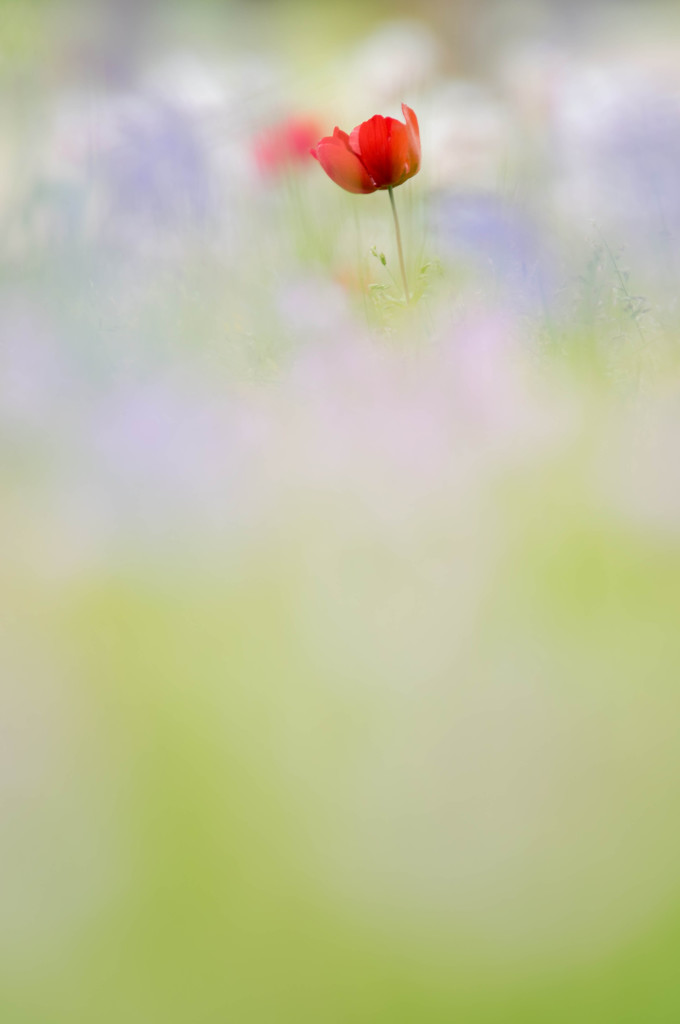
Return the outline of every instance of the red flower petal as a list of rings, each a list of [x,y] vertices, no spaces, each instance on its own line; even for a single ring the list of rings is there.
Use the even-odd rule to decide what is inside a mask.
[[[360,159],[349,147],[349,136],[336,127],[333,136],[321,139],[312,153],[332,180],[349,192],[367,194],[375,191],[377,187]]]
[[[406,123],[409,140],[409,177],[417,173],[420,165],[421,153],[421,147],[418,121],[415,112],[405,104],[401,103],[402,111]]]
[[[348,142],[349,146],[354,153],[360,157],[361,155],[361,151],[359,139],[359,135],[362,124],[353,129],[348,138]]]
[[[409,173],[409,133],[405,124],[391,117],[385,118],[380,115],[376,115],[359,126],[358,138],[361,160],[378,187],[387,188],[401,183]],[[355,143],[358,136],[353,133]]]

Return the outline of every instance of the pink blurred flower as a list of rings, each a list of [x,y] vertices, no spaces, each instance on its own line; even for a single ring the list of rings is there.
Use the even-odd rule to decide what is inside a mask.
[[[254,156],[260,170],[265,174],[276,174],[295,164],[301,164],[307,161],[310,149],[317,141],[320,130],[315,118],[304,115],[293,115],[263,131],[254,141]]]

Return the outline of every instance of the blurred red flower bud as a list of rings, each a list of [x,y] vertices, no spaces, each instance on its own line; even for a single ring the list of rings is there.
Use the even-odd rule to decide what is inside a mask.
[[[299,164],[307,159],[310,147],[318,137],[319,127],[317,121],[310,117],[300,116],[292,116],[265,131],[254,141],[254,156],[262,173],[278,173],[293,164]]]
[[[420,165],[421,151],[418,121],[412,109],[402,103],[405,123],[391,117],[376,115],[356,127],[349,135],[336,127],[332,136],[323,138],[310,151],[333,181],[349,192],[366,194],[381,189],[389,189],[401,184],[418,172]]]

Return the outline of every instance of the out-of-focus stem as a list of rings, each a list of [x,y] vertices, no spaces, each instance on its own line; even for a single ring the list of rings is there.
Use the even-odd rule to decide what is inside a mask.
[[[407,280],[404,261],[400,229],[393,192],[393,187],[388,187],[389,195],[394,219],[399,259],[403,282],[405,295],[407,304],[410,303],[410,297]]]

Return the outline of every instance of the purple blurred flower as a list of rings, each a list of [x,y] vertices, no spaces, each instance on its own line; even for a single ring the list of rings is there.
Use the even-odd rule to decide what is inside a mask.
[[[551,301],[555,291],[555,271],[547,245],[528,213],[505,203],[495,195],[476,193],[446,193],[436,199],[431,211],[433,230],[443,252],[450,257],[467,262],[477,269],[497,291],[497,296],[510,306],[525,309],[539,308]]]
[[[127,221],[141,221],[157,227],[171,227],[205,222],[211,208],[211,190],[208,163],[197,132],[187,117],[167,104],[146,104],[141,102],[124,113],[118,122],[115,143],[101,158],[99,171],[106,186],[109,214],[112,219],[122,218]]]
[[[597,157],[601,186],[608,196],[609,206],[615,206],[618,217],[626,225],[649,240],[664,241],[664,255],[668,252],[668,242],[680,233],[680,105],[677,100],[662,96],[642,96],[638,101],[618,110],[607,130],[601,136]]]
[[[680,102],[663,82],[656,84],[633,67],[625,71],[604,66],[582,69],[565,79],[558,94],[552,141],[552,150],[557,178],[556,198],[566,218],[594,219],[617,244],[627,243],[627,255],[652,277],[668,273],[674,278],[675,248],[673,241],[680,230]]]

